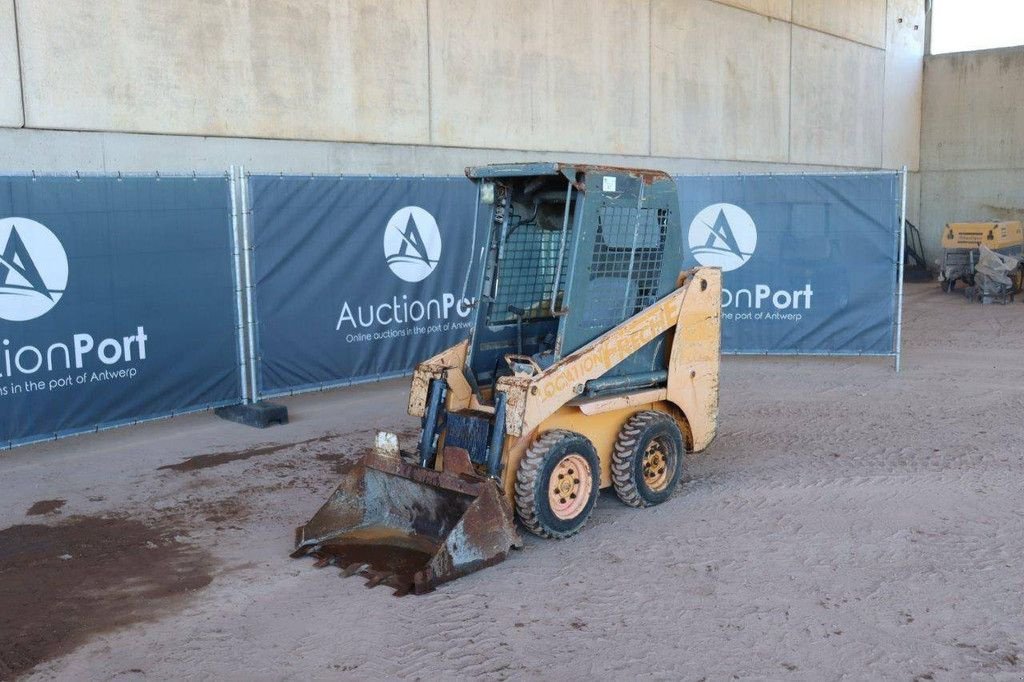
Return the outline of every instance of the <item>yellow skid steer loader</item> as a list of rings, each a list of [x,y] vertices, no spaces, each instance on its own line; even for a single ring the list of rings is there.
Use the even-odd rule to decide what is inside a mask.
[[[421,419],[422,429],[416,451],[402,451],[394,434],[379,433],[375,447],[346,477],[314,517],[297,531],[295,556],[314,555],[321,566],[331,564],[368,578],[368,585],[387,584],[399,594],[428,592],[438,584],[501,561],[521,543],[514,520],[534,535],[562,539],[579,531],[590,517],[600,490],[612,487],[620,500],[633,508],[657,505],[671,497],[683,471],[685,454],[706,449],[716,434],[720,351],[721,271],[702,267],[681,273],[682,249],[677,197],[673,179],[661,172],[555,163],[477,166],[466,171],[478,186],[477,234],[487,237],[476,287],[475,323],[470,338],[417,365],[411,384],[408,413]]]

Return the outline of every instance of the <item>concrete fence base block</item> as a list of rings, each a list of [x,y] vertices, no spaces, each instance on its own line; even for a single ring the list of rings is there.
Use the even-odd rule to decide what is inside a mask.
[[[288,423],[288,411],[286,406],[269,402],[261,401],[256,403],[226,406],[216,409],[215,413],[221,418],[256,428],[266,428],[275,424],[283,425]]]

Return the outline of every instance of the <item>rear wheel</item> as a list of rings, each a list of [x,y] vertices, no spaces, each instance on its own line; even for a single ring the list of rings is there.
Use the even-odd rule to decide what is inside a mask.
[[[544,433],[533,442],[521,460],[516,476],[515,503],[518,518],[526,529],[541,537],[560,539],[576,534],[585,524],[593,510],[600,488],[600,464],[595,450],[589,439],[572,431],[556,429]]]
[[[631,416],[620,432],[614,447],[612,458],[612,479],[617,496],[627,505],[635,507],[652,506],[666,501],[673,493],[681,476],[685,449],[681,433],[675,421],[670,415],[656,411],[641,411]]]

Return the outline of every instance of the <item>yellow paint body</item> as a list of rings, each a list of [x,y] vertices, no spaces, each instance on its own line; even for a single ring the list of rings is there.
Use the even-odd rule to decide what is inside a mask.
[[[976,222],[949,223],[943,232],[942,245],[944,249],[976,249],[983,243],[987,248],[995,250],[1024,245],[1024,230],[1020,221]]]
[[[647,409],[669,413],[679,425],[688,451],[701,452],[713,441],[717,430],[721,329],[721,271],[716,268],[698,268],[681,274],[678,289],[545,370],[500,378],[495,390],[506,393],[506,436],[502,460],[502,487],[513,504],[515,477],[521,459],[537,435],[552,429],[568,429],[589,438],[601,461],[601,487],[611,486],[611,463],[613,446],[622,426],[633,414]],[[671,334],[665,349],[669,356],[667,385],[663,388],[640,389],[606,398],[582,399],[585,383],[602,376],[635,351],[665,332]],[[446,400],[447,411],[473,410],[493,414],[494,407],[478,401],[461,371],[466,359],[467,340],[420,364],[413,375],[408,413],[421,418],[425,413],[430,380],[445,377],[449,388]],[[435,467],[443,469],[443,434]]]

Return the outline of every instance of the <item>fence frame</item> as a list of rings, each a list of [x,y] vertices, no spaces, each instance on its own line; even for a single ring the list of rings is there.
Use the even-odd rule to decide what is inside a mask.
[[[710,178],[725,177],[836,177],[853,176],[857,177],[878,175],[889,176],[898,176],[901,187],[901,194],[899,200],[899,228],[894,234],[894,238],[899,240],[898,244],[894,244],[894,250],[899,252],[894,261],[895,290],[893,339],[891,349],[883,352],[811,351],[797,352],[745,351],[721,351],[721,355],[753,357],[861,357],[894,358],[894,371],[899,374],[901,367],[902,345],[903,279],[905,251],[905,237],[907,186],[907,166],[904,165],[899,171],[892,170],[774,173],[770,172],[752,173],[715,173],[676,175],[672,178],[677,181],[681,178],[701,176]]]
[[[106,431],[127,426],[169,419],[178,416],[207,411],[238,403],[233,399],[226,399],[140,417],[132,417],[33,435],[24,438],[0,439],[0,452],[24,445],[53,441],[73,436]],[[229,196],[230,205],[234,205],[234,198],[231,171],[221,172],[163,172],[79,171],[57,172],[13,171],[0,173],[0,177],[41,179],[52,178],[81,180],[93,178],[112,179],[138,179],[142,178],[165,179],[224,179]],[[234,239],[234,216],[228,213],[226,228],[232,230],[232,242]],[[241,311],[236,308],[236,336],[241,332]],[[237,354],[239,367],[243,367],[247,360],[239,347]]]
[[[106,172],[102,171],[72,172],[6,172],[5,177],[82,179],[87,178],[174,178],[211,179],[222,178],[226,181],[230,202],[231,257],[235,304],[234,309],[241,404],[249,404],[270,398],[309,393],[409,376],[413,368],[364,376],[312,383],[280,390],[262,391],[260,385],[259,315],[256,308],[254,274],[255,247],[252,216],[253,210],[249,180],[254,175],[243,166],[232,165],[224,172]],[[902,366],[902,329],[904,294],[903,278],[904,270],[908,169],[905,165],[898,171],[850,171],[819,173],[738,173],[733,174],[707,173],[706,177],[807,176],[832,176],[898,175],[901,188],[899,211],[899,230],[893,235],[898,241],[898,256],[894,262],[895,289],[893,347],[888,352],[787,352],[725,351],[724,355],[750,356],[865,357],[893,357],[895,371],[900,373]],[[238,403],[230,399],[138,418],[129,418],[19,439],[0,440],[0,451],[21,445],[58,439],[80,434],[97,432],[204,411]],[[292,174],[278,173],[282,177],[302,177],[332,179],[359,178],[414,177],[437,179],[462,179],[461,175],[337,174]],[[477,208],[474,204],[471,211],[474,218]]]
[[[464,175],[342,174],[259,173],[247,172],[242,168],[241,176],[243,197],[242,224],[245,246],[246,292],[248,316],[248,336],[250,347],[248,361],[251,373],[250,383],[253,403],[270,399],[312,393],[412,376],[414,368],[341,379],[303,384],[284,389],[264,391],[260,386],[262,375],[259,360],[259,318],[255,295],[254,268],[256,246],[253,231],[253,210],[251,193],[248,186],[252,176],[268,177],[322,179],[327,180],[397,178],[423,178],[449,180],[466,180]],[[467,283],[472,270],[472,262],[467,270]],[[474,204],[471,218],[475,220],[476,208]],[[473,232],[474,248],[477,235]],[[480,192],[477,188],[477,205]]]

